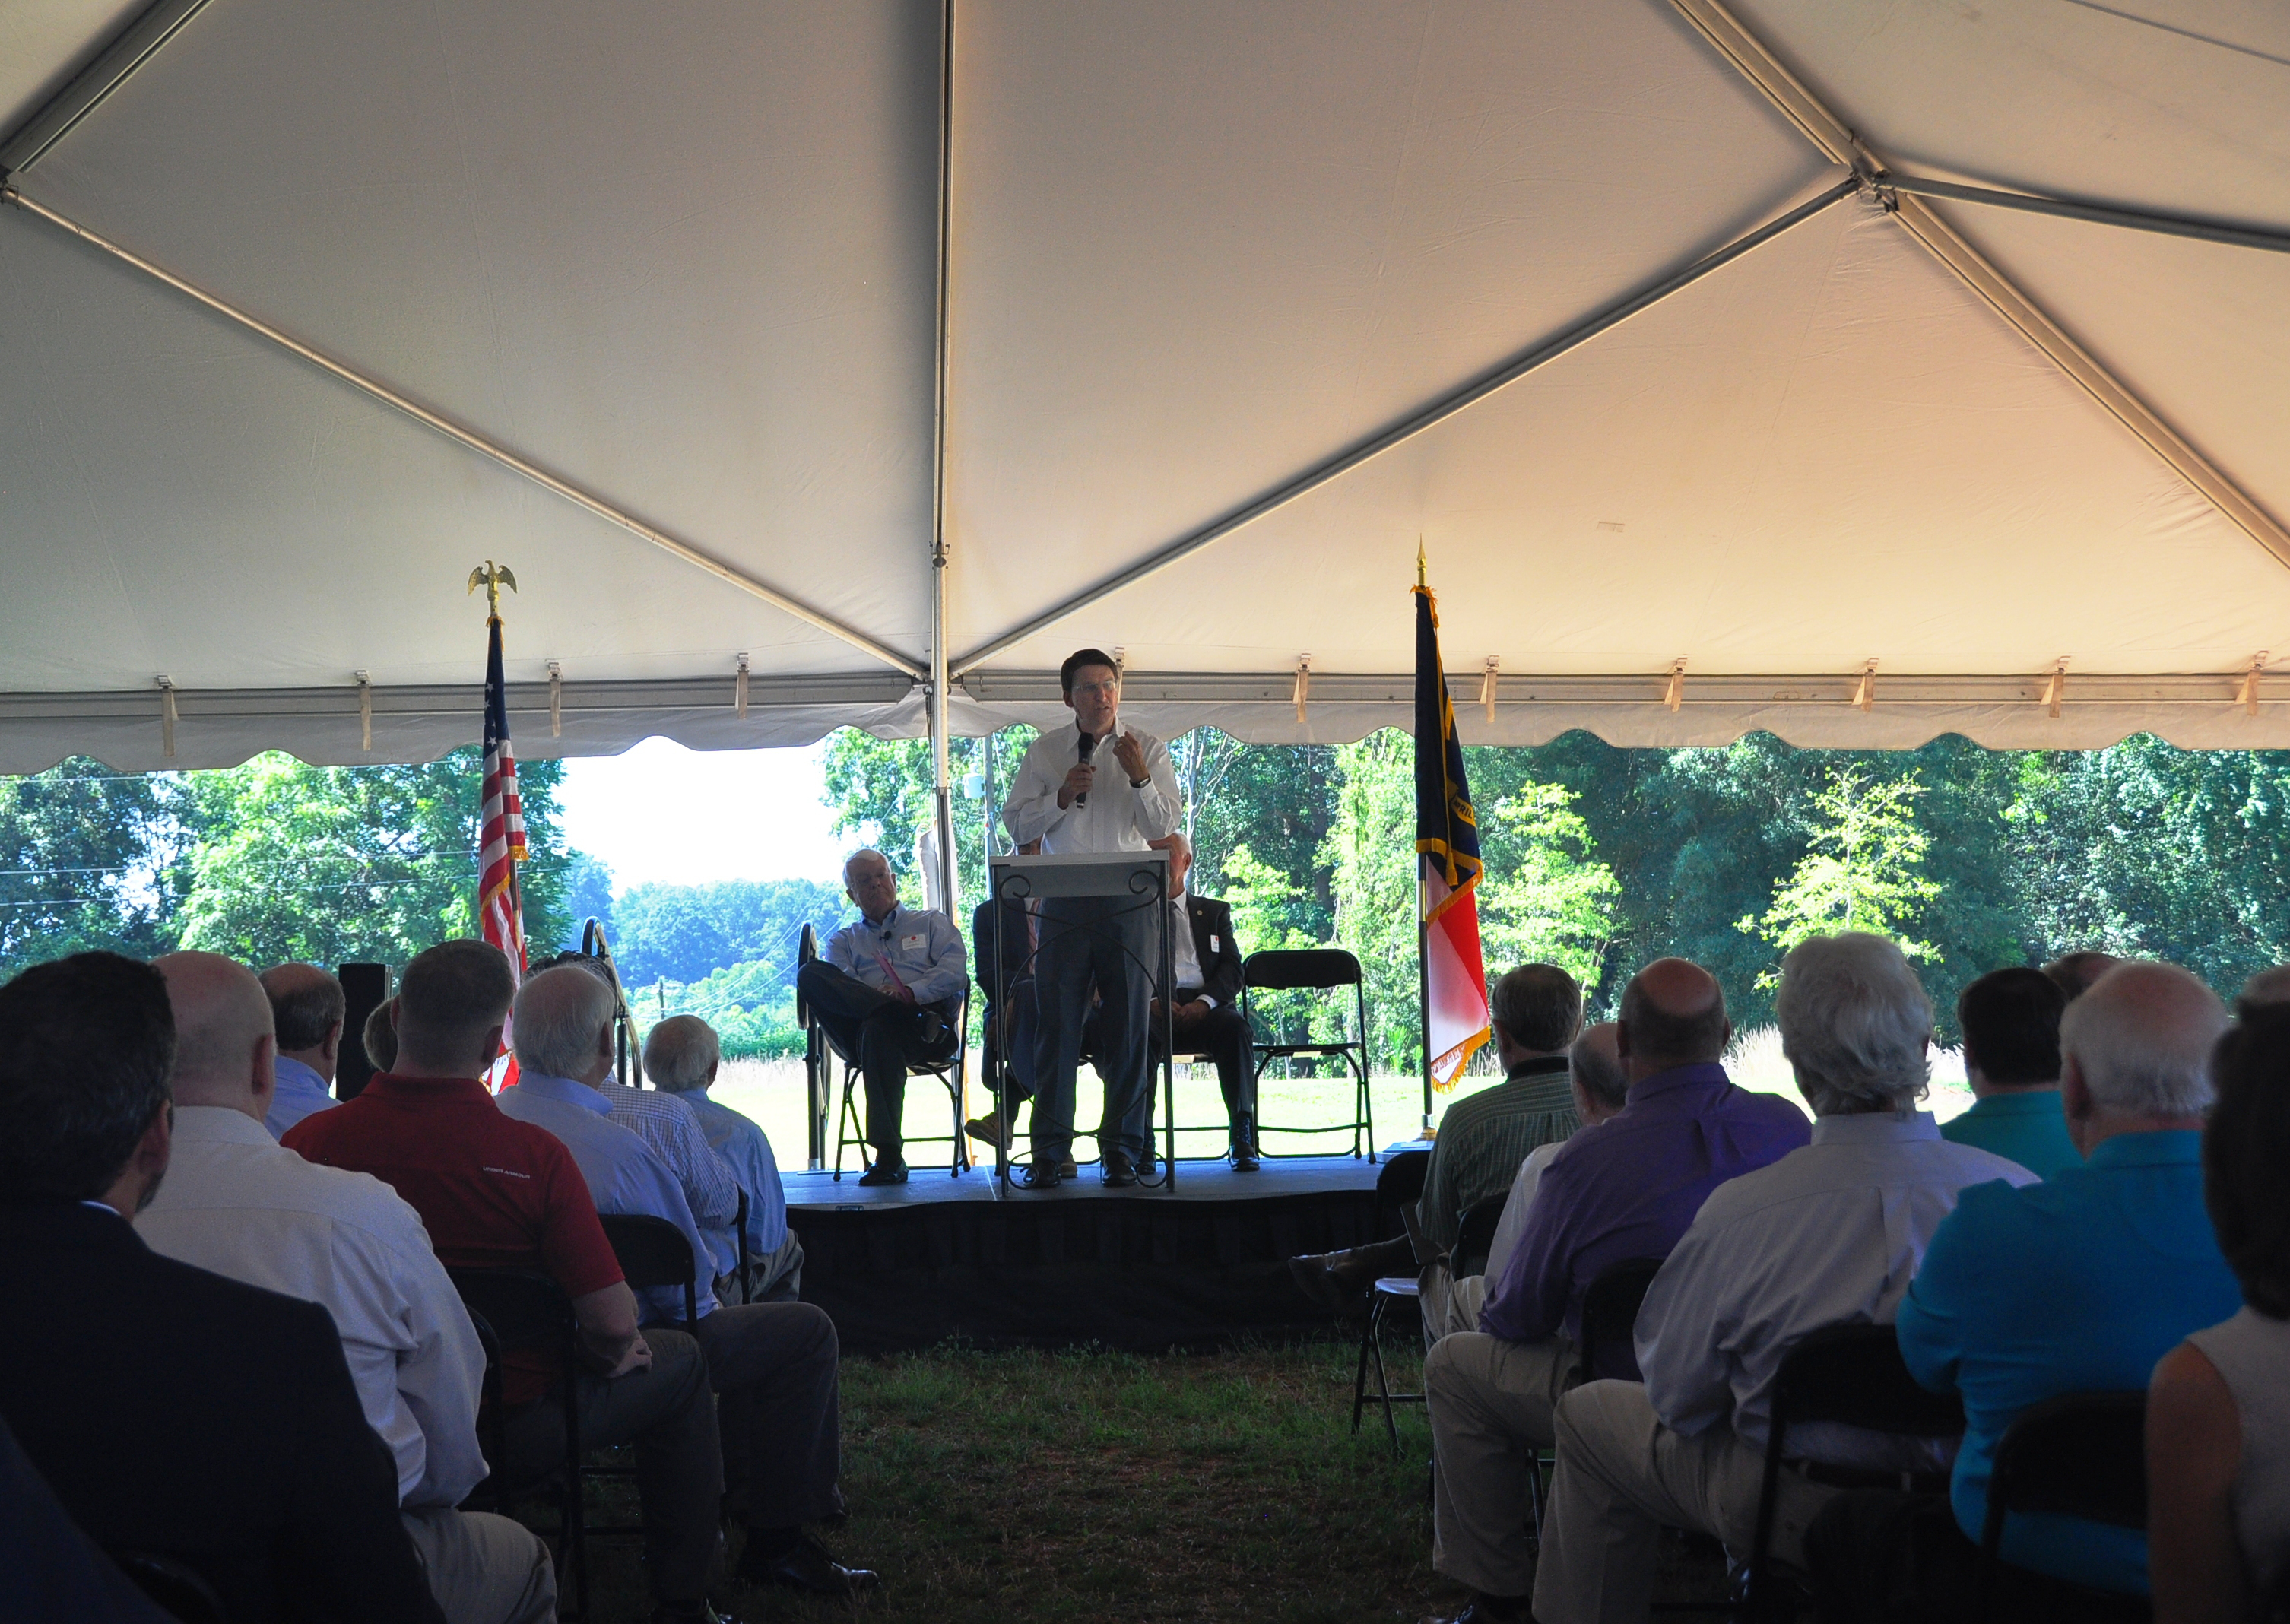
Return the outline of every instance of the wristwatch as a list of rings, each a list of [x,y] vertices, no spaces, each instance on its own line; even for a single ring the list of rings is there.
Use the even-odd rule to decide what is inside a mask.
[[[1149,774],[1147,778],[1134,779],[1130,780],[1133,789],[1141,788],[1150,782]]]

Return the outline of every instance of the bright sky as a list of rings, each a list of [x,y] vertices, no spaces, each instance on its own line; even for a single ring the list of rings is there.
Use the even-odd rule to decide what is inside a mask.
[[[821,800],[823,741],[812,747],[737,751],[694,751],[654,737],[616,756],[568,758],[560,795],[562,834],[571,845],[593,854],[611,867],[615,895],[642,883],[701,884],[716,880],[803,877],[834,883],[848,843],[829,833],[832,814]]]

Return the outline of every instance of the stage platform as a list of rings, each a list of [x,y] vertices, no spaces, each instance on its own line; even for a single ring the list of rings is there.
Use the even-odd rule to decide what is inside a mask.
[[[1101,1345],[1142,1351],[1213,1348],[1249,1336],[1287,1337],[1327,1325],[1329,1316],[1296,1290],[1285,1267],[1288,1256],[1352,1246],[1400,1233],[1397,1212],[1379,1212],[1373,1191],[1381,1164],[1341,1156],[1268,1159],[1257,1172],[1237,1173],[1223,1162],[1180,1161],[1173,1189],[1104,1188],[1093,1165],[1053,1191],[997,1190],[990,1162],[957,1177],[917,1163],[907,1185],[863,1188],[852,1169],[838,1184],[828,1172],[783,1173],[791,1221],[805,1245],[802,1295],[831,1313],[847,1352],[885,1352],[928,1347],[954,1337],[981,1347]]]

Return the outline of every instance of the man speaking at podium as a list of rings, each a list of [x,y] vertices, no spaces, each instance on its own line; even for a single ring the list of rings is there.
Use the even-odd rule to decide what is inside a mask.
[[[1037,998],[1031,1158],[1023,1180],[1029,1188],[1055,1186],[1073,1138],[1076,1071],[1093,984],[1101,997],[1098,1068],[1105,1081],[1105,1141],[1100,1145],[1106,1185],[1133,1185],[1147,1147],[1151,1107],[1148,1048],[1149,964],[1158,970],[1161,909],[1125,898],[1045,898],[1036,973]],[[1021,762],[1003,816],[1019,845],[1038,839],[1045,854],[1141,852],[1180,827],[1182,803],[1165,743],[1118,723],[1122,674],[1112,657],[1093,647],[1069,655],[1061,668],[1061,694],[1075,720],[1037,736]]]

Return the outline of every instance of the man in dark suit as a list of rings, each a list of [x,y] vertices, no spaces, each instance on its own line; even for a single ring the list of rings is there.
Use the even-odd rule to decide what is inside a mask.
[[[1170,943],[1173,969],[1170,1015],[1176,1055],[1208,1054],[1215,1064],[1230,1124],[1230,1156],[1236,1171],[1255,1171],[1259,1165],[1255,1137],[1256,1090],[1251,1031],[1239,1005],[1243,979],[1242,956],[1234,939],[1230,907],[1223,901],[1192,895],[1185,884],[1193,860],[1189,840],[1181,833],[1149,844],[1168,852],[1172,910]],[[1151,1009],[1150,1035],[1157,1057],[1163,1028],[1161,1002],[1156,998]]]
[[[164,981],[152,968],[111,954],[82,954],[32,968],[0,989],[0,1299],[39,1316],[40,1336],[13,1338],[0,1356],[0,1413],[63,1507],[100,1547],[173,1558],[213,1587],[235,1624],[269,1620],[443,1620],[399,1516],[394,1460],[366,1421],[332,1320],[324,1308],[240,1284],[151,1252],[128,1222],[156,1191],[170,1161],[174,1028]]]
[[[1007,900],[997,906],[990,897],[975,908],[973,923],[973,961],[981,994],[988,1001],[983,1027],[986,1036],[985,1059],[989,1084],[1000,1075],[1010,1120],[1004,1118],[1005,1103],[997,1103],[985,1116],[965,1123],[969,1136],[1007,1148],[1018,1105],[1032,1097],[1037,1004],[1034,973],[1038,939],[1037,917],[1023,900]],[[1038,841],[1019,848],[1026,855],[1039,852]]]

